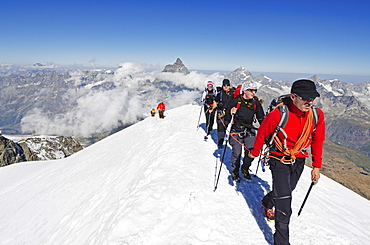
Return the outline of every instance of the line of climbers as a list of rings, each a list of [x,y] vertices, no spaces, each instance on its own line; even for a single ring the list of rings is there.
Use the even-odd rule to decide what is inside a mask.
[[[311,180],[316,184],[320,177],[320,170],[322,163],[323,143],[325,139],[325,125],[324,114],[321,109],[313,107],[314,99],[320,96],[313,81],[306,79],[297,80],[292,85],[290,93],[278,102],[273,101],[269,107],[277,106],[270,109],[266,116],[262,106],[263,101],[256,96],[258,84],[253,81],[246,82],[236,88],[232,88],[229,80],[225,78],[222,82],[222,88],[214,89],[213,83],[209,81],[201,99],[206,117],[206,139],[212,130],[215,116],[217,121],[217,140],[218,148],[226,150],[227,145],[224,143],[225,135],[228,130],[228,125],[231,124],[228,140],[232,148],[231,161],[231,175],[234,181],[240,182],[239,170],[247,180],[251,179],[249,169],[254,158],[259,156],[264,158],[264,162],[268,164],[272,174],[272,191],[266,194],[261,201],[266,217],[270,220],[275,220],[274,244],[289,244],[289,224],[292,211],[291,206],[292,192],[295,188],[304,168],[305,160],[309,155],[307,148],[311,146],[312,167]],[[259,128],[254,127],[258,122]],[[242,158],[243,148],[245,153]]]

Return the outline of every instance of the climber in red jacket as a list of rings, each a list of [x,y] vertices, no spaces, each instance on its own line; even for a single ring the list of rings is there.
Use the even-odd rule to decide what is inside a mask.
[[[323,144],[325,139],[325,123],[324,114],[320,108],[313,109],[312,105],[315,98],[320,96],[313,81],[305,79],[294,81],[288,100],[282,106],[286,106],[288,115],[286,124],[282,128],[277,127],[282,116],[280,107],[269,113],[264,119],[258,131],[254,145],[248,156],[253,158],[258,156],[266,140],[270,148],[269,152],[264,154],[269,156],[269,163],[272,174],[272,190],[262,199],[261,203],[265,210],[266,217],[270,219],[275,219],[275,225],[274,244],[289,244],[289,224],[292,211],[291,205],[292,199],[292,192],[295,188],[304,168],[305,160],[308,156],[307,147],[311,146],[312,164],[311,179],[315,183],[319,180],[322,163]]]
[[[165,105],[162,100],[161,99],[157,107],[157,110],[159,114],[159,118],[161,119],[165,119],[164,118]]]

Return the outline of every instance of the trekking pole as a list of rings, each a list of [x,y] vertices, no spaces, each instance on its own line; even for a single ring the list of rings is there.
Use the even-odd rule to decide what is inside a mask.
[[[260,162],[262,158],[262,152],[264,152],[264,151],[262,148],[261,155],[260,153],[259,157],[256,170],[255,176],[257,176],[258,169],[260,164]]]
[[[265,172],[265,167],[266,159],[268,158],[265,157],[261,159],[261,167],[263,172]]]
[[[222,164],[224,160],[224,158],[226,151],[227,146],[230,136],[230,130],[227,129],[227,130],[229,133],[226,138],[225,144],[223,152],[221,159],[220,169],[219,170],[217,178],[214,189],[214,193],[216,191],[220,175],[222,167]],[[234,114],[233,114],[231,119],[230,124],[228,127],[231,129],[233,122]]]
[[[298,213],[298,217],[299,216],[303,208],[308,197],[313,186],[316,182],[316,180],[313,180],[311,183],[311,184],[307,193],[302,204]]]
[[[261,161],[262,156],[260,153],[259,158],[257,164],[257,166],[255,176],[257,176],[258,169]],[[262,164],[262,163],[261,162],[261,164]]]
[[[206,123],[206,133],[208,133],[210,123],[212,112],[211,113],[209,108],[208,107],[206,114],[208,112],[209,113],[207,122]]]
[[[263,157],[262,159],[262,153],[264,153],[268,152],[269,148],[267,148],[267,145],[265,148],[261,150],[261,155],[260,153],[259,158],[256,170],[255,176],[257,176],[258,169],[260,164],[261,164],[262,171],[265,172],[265,163],[266,157]]]
[[[203,108],[203,105],[201,105],[199,117],[198,119],[197,130],[199,129],[200,125],[199,125],[202,112]]]

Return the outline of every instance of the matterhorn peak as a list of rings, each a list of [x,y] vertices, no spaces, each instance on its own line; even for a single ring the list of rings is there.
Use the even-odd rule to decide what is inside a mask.
[[[179,58],[178,57],[175,63],[173,64],[178,65],[184,66],[184,65],[181,59]]]
[[[165,66],[163,72],[170,72],[174,73],[178,72],[179,73],[188,74],[189,72],[185,65],[183,63],[180,58],[177,58],[176,62],[172,65],[169,64]]]

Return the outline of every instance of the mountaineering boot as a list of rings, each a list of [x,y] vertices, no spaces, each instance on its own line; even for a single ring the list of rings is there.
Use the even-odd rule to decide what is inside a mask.
[[[274,219],[274,210],[272,208],[270,209],[264,206],[263,202],[262,201],[260,202],[264,210],[265,217],[266,217],[268,221],[273,221]]]
[[[242,172],[245,178],[249,180],[251,180],[251,177],[249,173],[249,170],[242,169]]]
[[[232,176],[233,181],[238,182],[240,182],[240,178],[238,174],[233,173]]]

